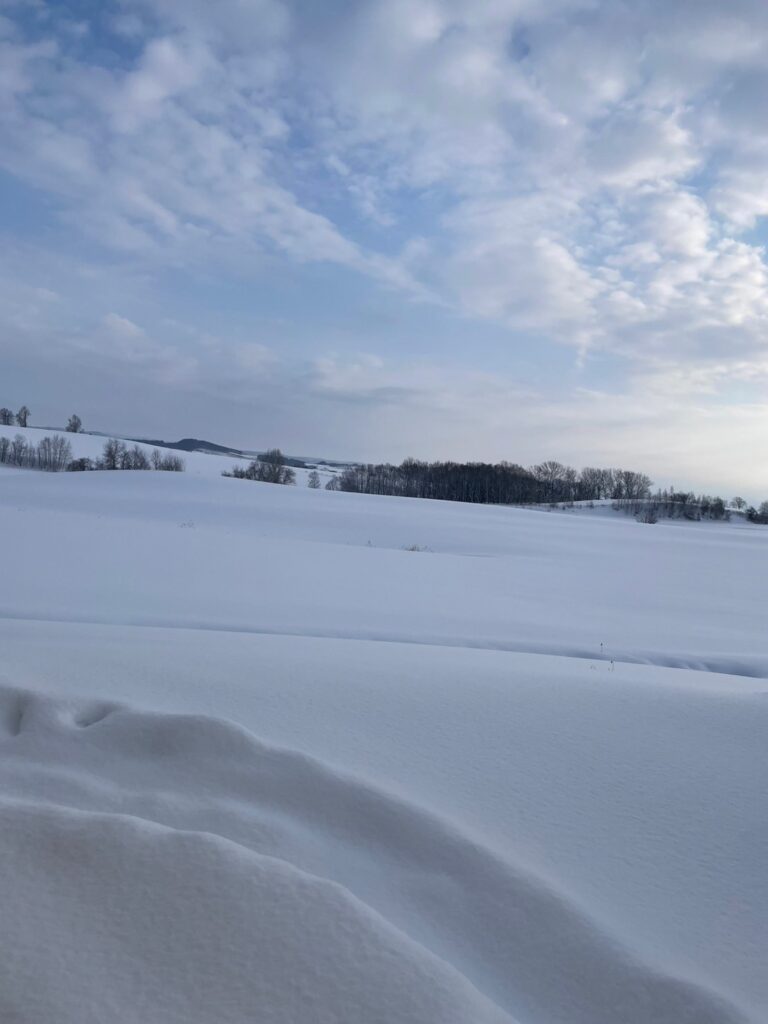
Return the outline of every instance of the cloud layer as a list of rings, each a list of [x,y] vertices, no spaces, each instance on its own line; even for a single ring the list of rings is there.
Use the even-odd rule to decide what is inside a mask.
[[[670,459],[650,417],[666,418],[685,439],[673,464],[661,470],[731,479],[734,451],[763,446],[768,432],[768,271],[763,243],[768,205],[768,7],[760,0],[638,0],[366,0],[360,2],[124,0],[82,19],[79,4],[0,3],[0,161],[11,206],[22,188],[21,211],[7,230],[6,249],[20,254],[5,271],[5,331],[15,344],[136,377],[247,406],[265,394],[284,394],[300,428],[310,431],[318,418],[371,444],[371,454],[463,454],[449,445],[493,457],[566,456],[564,440],[577,431],[586,462],[613,446],[600,431],[609,430],[653,472]],[[390,329],[350,331],[321,308],[330,295],[393,318]],[[283,279],[294,287],[256,328],[252,313],[267,306],[260,291],[239,321],[230,289],[267,289]],[[212,331],[184,309],[183,292],[204,282]],[[527,403],[527,436],[503,411]],[[442,420],[448,409],[473,439],[461,442]],[[445,346],[421,341],[425,322],[445,335]],[[737,461],[754,485],[768,484],[765,471]],[[546,381],[551,361],[581,368]],[[706,445],[717,445],[719,463],[706,466]],[[333,450],[350,450],[340,435]]]

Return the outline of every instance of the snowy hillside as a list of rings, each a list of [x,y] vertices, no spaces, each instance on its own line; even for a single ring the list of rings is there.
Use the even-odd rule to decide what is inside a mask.
[[[42,438],[58,434],[66,438],[71,445],[73,458],[88,458],[95,461],[101,457],[108,435],[81,433],[73,434],[51,428],[28,427],[24,428],[0,425],[0,438],[5,437],[11,439],[18,435],[22,436],[30,446],[36,446]],[[183,459],[186,473],[196,476],[214,477],[232,469],[232,465],[246,465],[247,461],[237,457],[223,454],[217,455],[193,451],[177,451],[142,442],[126,441],[130,448],[136,445],[149,455],[156,449],[163,455],[174,454]],[[309,470],[298,467],[295,470],[297,485],[306,485]],[[322,480],[328,480],[336,472],[321,463],[317,468]],[[0,472],[5,468],[0,464]]]
[[[639,524],[630,519],[355,495],[221,478],[222,458],[192,453],[184,474],[130,472],[54,474],[6,470],[0,476],[3,587],[0,596],[0,850],[7,880],[0,940],[0,1019],[20,1024],[189,1023],[198,1024],[407,1024],[761,1024],[768,1016],[768,920],[767,825],[768,634],[765,612],[768,530]],[[75,455],[98,453],[104,440],[79,435]]]

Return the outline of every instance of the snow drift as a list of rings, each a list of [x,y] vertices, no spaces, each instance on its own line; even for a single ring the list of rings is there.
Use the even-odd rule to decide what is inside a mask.
[[[4,957],[3,1020],[147,1021],[163,1007],[164,1019],[182,1021],[341,1021],[478,1022],[544,1020],[559,1024],[732,1024],[747,1019],[724,1001],[699,987],[659,974],[635,959],[566,898],[430,814],[293,751],[270,748],[235,726],[203,716],[145,714],[102,703],[69,703],[3,688],[0,692],[5,788],[0,808],[0,851],[13,887],[4,898],[4,930],[15,939]],[[27,975],[32,958],[39,980],[30,993]]]

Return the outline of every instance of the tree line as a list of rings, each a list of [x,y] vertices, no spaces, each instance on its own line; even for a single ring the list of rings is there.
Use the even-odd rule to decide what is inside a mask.
[[[122,440],[111,438],[105,442],[101,458],[94,460],[84,458],[76,459],[68,468],[73,471],[108,470],[151,470],[173,472],[182,472],[185,468],[185,462],[180,456],[170,452],[163,454],[156,447],[149,453],[137,444],[130,447]]]
[[[0,463],[20,468],[32,468],[52,472],[67,470],[72,460],[72,449],[68,440],[59,434],[43,437],[36,445],[28,443],[24,436],[17,434],[13,439],[0,435]]]
[[[410,458],[399,465],[385,464],[364,464],[349,466],[326,484],[326,489],[360,493],[437,499],[486,504],[533,505],[572,505],[577,502],[611,501],[615,508],[637,516],[647,522],[656,522],[662,518],[682,518],[696,521],[729,519],[731,508],[742,512],[749,522],[768,524],[768,500],[756,508],[737,496],[728,503],[719,496],[697,495],[672,488],[651,492],[652,481],[646,474],[624,469],[587,467],[579,471],[555,461],[548,461],[529,467],[507,462],[495,463],[426,462]]]
[[[729,507],[722,498],[667,489],[651,493],[652,479],[642,473],[625,469],[586,467],[579,471],[551,459],[527,468],[515,463],[462,463],[446,461],[427,462],[409,458],[399,464],[360,464],[347,467],[325,485],[328,490],[492,504],[559,504],[611,500],[616,508],[655,523],[659,518],[712,519],[729,519]],[[101,459],[72,458],[69,443],[58,435],[44,438],[37,446],[28,444],[21,434],[12,439],[0,438],[0,463],[51,470],[148,469],[183,472],[184,460],[175,454],[161,455],[156,448],[149,456],[138,444],[130,448],[117,438],[106,441]],[[231,471],[223,471],[223,476],[287,485],[295,484],[296,476],[285,455],[277,447],[262,454],[245,466],[234,466]],[[741,497],[733,497],[729,506],[743,513],[749,522],[768,525],[768,501],[752,507]],[[25,404],[15,413],[8,407],[0,407],[0,425],[27,427],[31,412]],[[74,413],[68,420],[66,432],[82,433],[82,419]],[[308,477],[309,488],[320,488],[320,476],[313,468]]]
[[[742,497],[734,497],[728,503],[718,496],[696,495],[692,492],[682,492],[671,489],[657,491],[645,499],[637,501],[620,501],[614,503],[614,507],[639,517],[645,522],[656,522],[661,518],[695,521],[709,520],[716,521],[729,520],[733,509],[743,514],[747,521],[759,524],[768,524],[768,501],[763,501],[758,507],[750,506]]]
[[[122,441],[110,438],[105,442],[101,458],[96,459],[86,458],[73,458],[71,444],[65,437],[59,434],[44,437],[36,444],[29,443],[23,435],[17,434],[13,439],[0,435],[0,463],[19,468],[31,468],[50,472],[112,470],[151,470],[180,472],[185,469],[184,459],[173,453],[163,454],[156,448],[149,454],[137,445],[130,448]]]
[[[656,522],[659,518],[676,519],[685,519],[691,521],[711,520],[716,521],[729,519],[730,511],[725,501],[720,496],[696,495],[692,492],[680,492],[673,489],[656,490],[656,492],[641,500],[626,500],[615,502],[614,507],[638,516],[645,522]]]
[[[645,498],[650,494],[651,480],[644,474],[624,469],[602,469],[588,467],[580,471],[551,460],[528,468],[510,462],[492,463],[425,462],[410,458],[398,465],[384,464],[359,465],[347,467],[327,485],[328,489],[352,492],[436,499],[487,504],[533,504],[599,500],[607,498],[617,500]]]

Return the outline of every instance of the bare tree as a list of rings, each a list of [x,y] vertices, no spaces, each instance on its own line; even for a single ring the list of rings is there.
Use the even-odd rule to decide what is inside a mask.
[[[551,460],[532,467],[531,471],[536,479],[540,481],[543,487],[542,500],[548,503],[559,499],[559,493],[562,489],[558,486],[563,477],[567,468],[558,462]]]
[[[67,469],[72,456],[72,450],[69,441],[61,435],[46,436],[37,444],[36,458],[38,468],[45,471],[54,472],[59,472]]]
[[[18,411],[16,415],[16,422],[19,427],[26,428],[28,424],[28,420],[30,413],[30,409],[25,405],[23,405]]]
[[[102,457],[98,464],[98,468],[106,470],[114,470],[121,469],[124,456],[127,451],[125,444],[118,439],[110,438],[105,442]]]
[[[9,462],[13,465],[20,467],[28,463],[28,447],[25,438],[21,435],[17,434],[11,442],[9,453]]]
[[[150,458],[151,466],[154,470],[161,471],[181,472],[185,470],[185,461],[179,456],[169,452],[163,456],[158,448],[152,450]]]
[[[66,432],[78,433],[82,432],[82,422],[79,416],[74,413],[69,419],[66,428]]]
[[[285,457],[279,448],[271,449],[259,456],[258,461],[262,467],[260,478],[265,482],[281,484],[291,484],[295,482],[295,472],[287,466]]]
[[[4,407],[0,409],[0,425],[10,426],[14,424],[15,417],[11,409]]]
[[[131,449],[126,449],[121,453],[120,460],[120,468],[126,470],[146,470],[150,469],[150,461],[145,452],[139,445],[135,444]]]
[[[176,454],[170,453],[161,458],[156,468],[162,471],[173,472],[183,472],[185,469],[185,463],[182,457]]]
[[[312,470],[308,476],[308,487],[312,489],[319,489],[321,485],[320,482],[320,478],[319,474],[316,470]]]
[[[649,477],[641,473],[624,470],[617,471],[621,484],[622,492],[621,497],[627,499],[640,499],[648,496],[652,482]]]
[[[730,505],[738,510],[744,510],[747,506],[747,502],[741,497],[736,496],[732,500]]]

